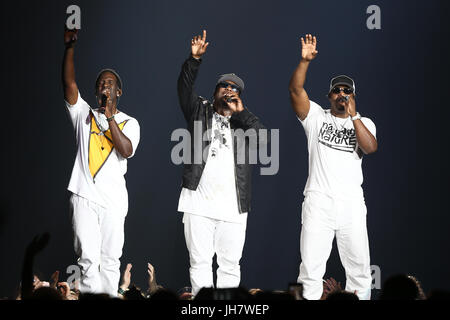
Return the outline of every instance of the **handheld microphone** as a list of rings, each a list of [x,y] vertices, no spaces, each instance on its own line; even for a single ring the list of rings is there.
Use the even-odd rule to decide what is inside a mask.
[[[344,96],[339,98],[338,97],[337,102],[348,102],[349,100],[349,96]]]
[[[228,103],[230,103],[234,101],[237,101],[237,99],[233,99],[232,97],[227,96],[226,98],[225,96],[225,101]]]
[[[101,108],[103,108],[103,109],[102,113],[106,112],[103,110],[106,108],[107,96],[104,94],[102,94],[101,101]]]

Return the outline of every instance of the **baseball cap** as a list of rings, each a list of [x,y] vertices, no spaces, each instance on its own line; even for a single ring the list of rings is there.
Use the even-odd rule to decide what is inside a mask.
[[[354,80],[349,77],[345,75],[340,75],[331,79],[330,83],[330,87],[329,91],[330,93],[333,89],[335,87],[339,85],[345,85],[353,89],[353,91],[356,95],[356,90]]]
[[[233,73],[228,73],[230,74],[224,74],[220,76],[218,80],[216,85],[227,81],[231,81],[235,83],[239,88],[241,93],[243,92],[244,88],[244,84],[243,80]]]

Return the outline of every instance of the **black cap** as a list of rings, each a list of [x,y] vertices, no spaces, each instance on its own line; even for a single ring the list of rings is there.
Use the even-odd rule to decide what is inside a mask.
[[[353,93],[357,94],[356,93],[356,90],[354,80],[349,77],[345,75],[340,75],[331,79],[329,93],[333,90],[333,88],[339,85],[345,85],[353,89]]]
[[[243,80],[233,73],[229,73],[231,74],[224,74],[220,76],[218,80],[216,85],[220,84],[218,83],[223,83],[227,81],[231,81],[235,83],[239,88],[241,93],[243,92],[244,88],[244,84]]]

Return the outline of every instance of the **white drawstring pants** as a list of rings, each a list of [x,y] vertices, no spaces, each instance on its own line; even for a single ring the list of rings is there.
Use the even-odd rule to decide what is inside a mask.
[[[202,287],[213,287],[212,261],[214,254],[216,254],[218,267],[217,274],[217,288],[235,288],[239,286],[240,282],[240,260],[242,255],[245,239],[246,223],[234,223],[223,221],[188,213],[184,213],[183,219],[186,244],[189,252],[190,260],[190,276],[192,291],[194,297]]]
[[[318,192],[307,192],[302,207],[302,227],[300,239],[301,261],[298,282],[303,284],[303,293],[305,298],[309,300],[317,300],[321,298],[323,291],[323,279],[326,269],[326,263],[331,253],[333,240],[335,235],[340,258],[346,273],[346,291],[355,292],[361,300],[370,299],[372,279],[371,277],[369,247],[366,223],[366,215],[367,211],[364,199],[346,200],[335,199]]]
[[[79,258],[77,263],[81,269],[80,291],[87,293],[106,293],[117,298],[117,293],[120,277],[120,259],[124,242],[124,221],[127,212],[116,208],[105,208],[75,194],[72,194],[70,200],[72,212],[72,220],[74,235],[74,245],[75,251]]]

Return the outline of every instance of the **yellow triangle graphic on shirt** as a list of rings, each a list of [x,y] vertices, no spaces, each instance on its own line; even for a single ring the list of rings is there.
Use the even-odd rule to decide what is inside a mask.
[[[112,141],[111,133],[109,129],[105,132],[103,132],[99,129],[95,120],[91,113],[91,126],[89,142],[89,169],[92,176],[94,178],[106,161],[110,155],[114,148]],[[127,121],[118,124],[120,130],[122,130]]]

